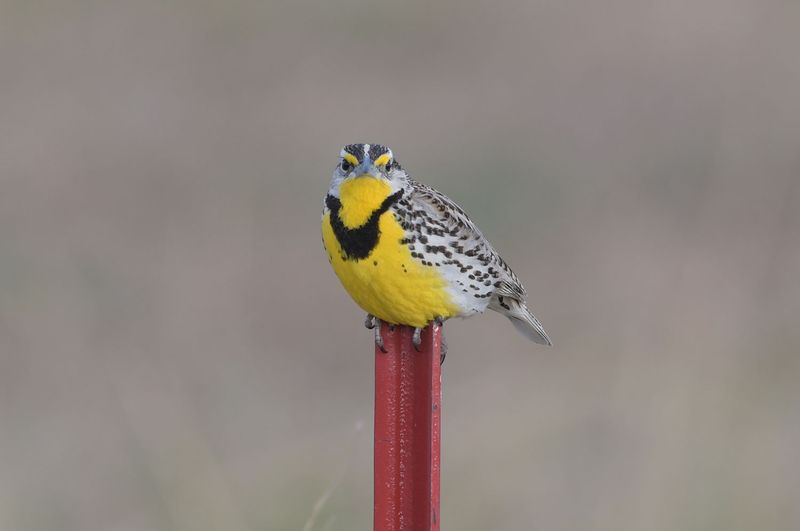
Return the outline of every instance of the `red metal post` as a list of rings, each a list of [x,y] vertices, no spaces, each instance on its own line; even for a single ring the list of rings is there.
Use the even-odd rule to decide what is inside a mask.
[[[441,370],[440,366],[441,328],[433,323],[423,331],[421,352],[417,352],[412,343],[413,329],[405,326],[390,327],[382,323],[382,333],[387,354],[376,348],[375,385],[374,497],[374,531],[439,531],[440,498]]]

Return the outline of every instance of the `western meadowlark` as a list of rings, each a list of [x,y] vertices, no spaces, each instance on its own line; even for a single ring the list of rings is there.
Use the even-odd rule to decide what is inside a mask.
[[[342,149],[324,203],[322,221],[323,242],[333,269],[346,290],[359,306],[367,312],[366,327],[375,329],[375,343],[384,351],[378,319],[393,325],[408,325],[415,328],[414,345],[419,348],[422,328],[435,320],[441,324],[450,317],[467,317],[484,311],[487,307],[508,317],[517,329],[536,343],[552,345],[540,321],[527,309],[525,289],[517,277],[462,209],[445,195],[412,179],[394,158],[391,150],[379,144],[349,144]]]

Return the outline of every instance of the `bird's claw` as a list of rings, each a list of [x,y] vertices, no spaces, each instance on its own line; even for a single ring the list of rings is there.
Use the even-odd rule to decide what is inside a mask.
[[[422,328],[415,328],[414,331],[412,341],[414,347],[417,352],[420,352],[422,340],[421,341]]]
[[[434,319],[435,324],[441,328],[442,328],[441,336],[440,355],[440,366],[444,362],[448,349],[443,330],[443,327],[445,320],[443,317],[439,316]]]
[[[364,324],[367,329],[374,330],[374,339],[376,347],[383,353],[387,353],[381,331],[381,320],[368,313]],[[412,344],[417,352],[421,352],[422,338],[422,328],[415,328],[413,333]],[[440,364],[443,364],[447,351],[447,344],[442,332],[441,341],[441,347]],[[433,321],[437,326],[442,327],[445,321],[444,317],[438,316]],[[389,331],[395,331],[395,325],[389,324]]]
[[[381,332],[380,320],[375,319],[374,328],[374,337],[375,345],[379,348],[382,353],[386,353],[388,352],[385,347],[383,338]]]
[[[374,316],[371,315],[367,317],[367,321],[373,325],[366,328],[375,329],[375,346],[378,347],[385,355],[388,351],[383,343],[383,337],[381,334],[381,320]],[[364,323],[365,325],[368,323]]]

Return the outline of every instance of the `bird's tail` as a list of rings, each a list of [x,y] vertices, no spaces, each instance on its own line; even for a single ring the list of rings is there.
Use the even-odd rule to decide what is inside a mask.
[[[490,302],[489,308],[498,312],[508,317],[517,330],[534,342],[551,347],[552,343],[539,320],[530,312],[524,302],[518,300],[510,297],[496,296]]]

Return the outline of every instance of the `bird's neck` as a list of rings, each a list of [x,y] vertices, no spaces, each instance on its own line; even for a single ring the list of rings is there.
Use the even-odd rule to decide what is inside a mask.
[[[344,181],[341,185],[339,192],[339,200],[342,206],[338,214],[345,227],[350,228],[356,228],[366,224],[374,212],[380,209],[385,200],[392,194],[391,186],[386,180],[370,177],[358,177]]]

